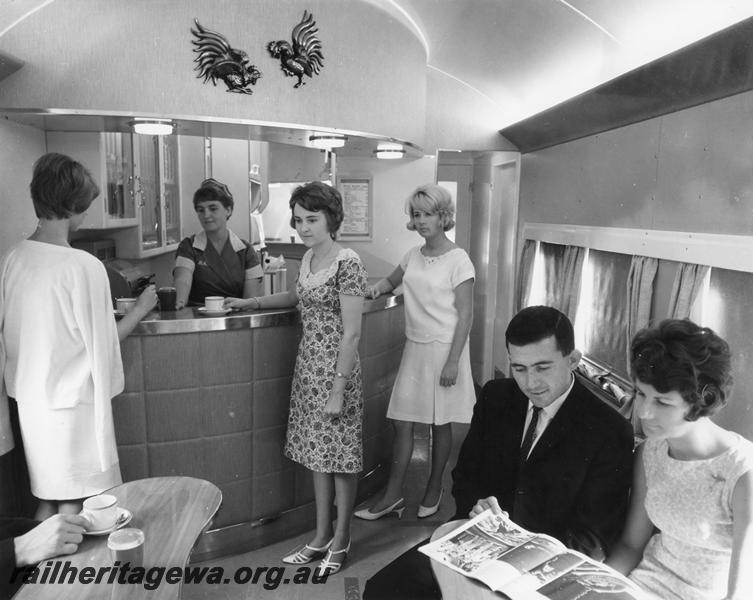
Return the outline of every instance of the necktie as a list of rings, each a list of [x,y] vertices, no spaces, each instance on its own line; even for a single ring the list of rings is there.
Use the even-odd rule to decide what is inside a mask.
[[[520,462],[522,463],[526,462],[536,436],[536,428],[539,416],[542,409],[539,407],[533,406],[532,408],[533,412],[531,420],[527,429],[521,446],[520,455]]]

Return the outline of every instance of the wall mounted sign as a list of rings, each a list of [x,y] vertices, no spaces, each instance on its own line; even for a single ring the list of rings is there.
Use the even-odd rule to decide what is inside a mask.
[[[195,47],[193,51],[198,55],[194,60],[196,64],[195,68],[199,73],[196,78],[203,78],[205,84],[209,79],[216,87],[218,78],[227,85],[227,92],[247,94],[254,94],[250,87],[255,84],[262,75],[255,65],[251,64],[245,51],[231,47],[227,40],[223,35],[200,26],[198,19],[194,19],[197,28],[190,29],[195,38],[191,42]]]
[[[372,239],[373,219],[372,192],[372,177],[353,177],[343,176],[337,178],[337,187],[343,198],[344,219],[339,232],[339,237],[344,240],[363,241],[368,241]]]
[[[282,70],[286,76],[297,77],[298,81],[293,88],[298,88],[305,84],[302,78],[305,74],[310,78],[319,73],[323,65],[322,44],[316,35],[318,29],[311,13],[304,11],[303,19],[295,26],[292,32],[292,45],[285,40],[272,41],[268,43],[267,48],[272,57],[280,60]]]

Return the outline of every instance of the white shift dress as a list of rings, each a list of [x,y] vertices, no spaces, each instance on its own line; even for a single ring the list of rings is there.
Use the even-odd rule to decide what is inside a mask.
[[[0,322],[5,358],[2,368],[8,395],[15,398],[18,404],[20,424],[33,495],[48,500],[76,499],[99,493],[121,482],[110,399],[123,390],[124,379],[117,330],[113,315],[107,275],[102,262],[84,251],[26,239],[9,250],[0,263]]]
[[[455,329],[459,316],[455,306],[455,288],[462,283],[475,278],[475,270],[466,252],[460,248],[455,248],[437,257],[425,257],[418,246],[407,253],[400,264],[404,272],[403,281],[406,322],[406,342],[387,413],[389,419],[440,425],[452,422],[467,423],[471,420],[475,398],[467,339],[463,348],[458,365],[458,377],[455,385],[446,387],[439,385],[440,375],[449,354]]]

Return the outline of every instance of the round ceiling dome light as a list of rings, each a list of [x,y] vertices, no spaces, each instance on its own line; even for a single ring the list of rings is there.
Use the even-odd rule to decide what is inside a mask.
[[[135,119],[131,124],[135,133],[145,135],[169,135],[173,133],[174,127],[173,121],[168,119]]]

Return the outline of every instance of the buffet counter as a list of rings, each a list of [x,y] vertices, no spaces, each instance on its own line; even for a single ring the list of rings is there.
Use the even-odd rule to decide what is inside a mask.
[[[126,390],[112,401],[123,481],[162,476],[189,476],[209,480],[221,489],[224,500],[210,531],[203,536],[192,557],[194,561],[251,550],[313,528],[315,516],[311,473],[282,456],[294,363],[301,334],[299,311],[284,309],[231,313],[225,316],[204,316],[195,308],[186,308],[170,313],[151,313],[122,344]],[[401,297],[386,296],[364,302],[362,330],[359,348],[364,382],[364,468],[359,485],[359,500],[376,490],[385,480],[390,459],[392,431],[384,416],[404,345],[404,315]]]

